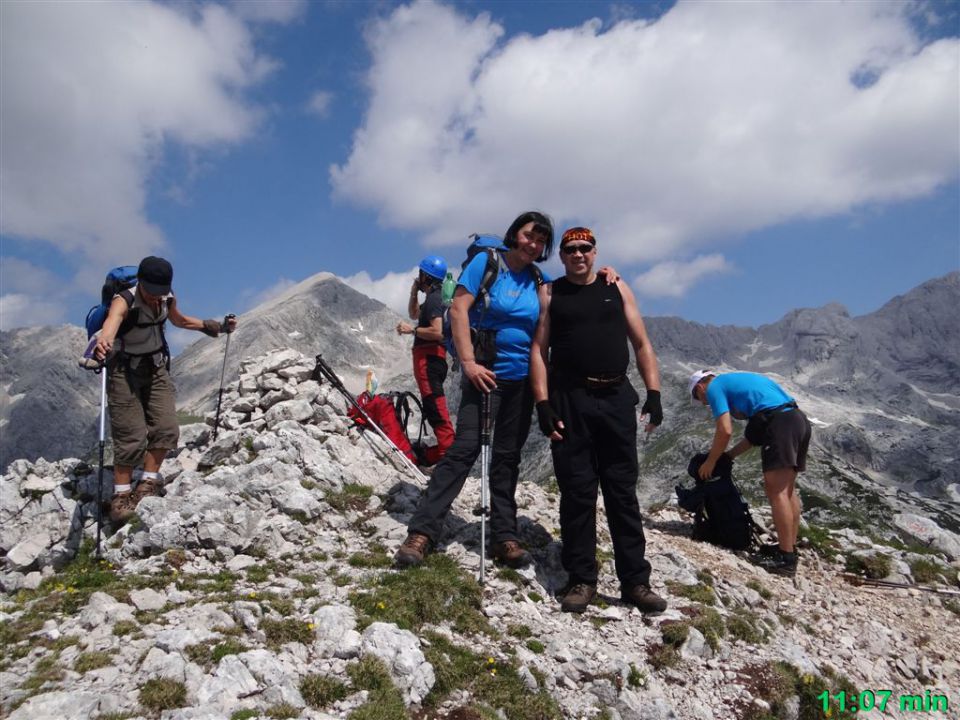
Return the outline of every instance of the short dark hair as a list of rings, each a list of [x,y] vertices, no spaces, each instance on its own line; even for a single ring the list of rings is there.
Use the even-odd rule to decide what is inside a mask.
[[[503,245],[509,248],[516,247],[517,243],[516,235],[521,228],[532,221],[535,225],[535,230],[545,235],[546,239],[543,251],[537,261],[544,262],[549,258],[553,248],[554,240],[554,232],[551,219],[546,215],[538,211],[527,211],[517,217],[510,226],[504,236]]]

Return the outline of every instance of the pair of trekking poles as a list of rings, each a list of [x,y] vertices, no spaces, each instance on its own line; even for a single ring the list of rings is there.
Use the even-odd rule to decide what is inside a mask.
[[[479,581],[482,585],[485,581],[487,522],[490,516],[489,489],[489,477],[491,457],[491,428],[492,420],[490,393],[486,392],[482,394],[481,411],[481,483],[480,504],[474,511],[474,515],[480,516],[481,526],[480,558]],[[346,388],[335,372],[323,359],[322,355],[318,354],[315,359],[314,379],[321,383],[325,379],[357,410],[367,423],[393,450],[407,468],[420,480],[426,483],[426,477],[370,417],[356,399]]]
[[[99,422],[97,497],[97,513],[96,558],[101,559],[101,540],[103,521],[103,483],[105,440],[107,380],[108,370],[106,357],[102,360],[97,360],[94,356],[95,340],[87,339],[91,341],[79,362],[79,366],[101,376],[101,388]],[[225,370],[231,333],[227,333],[227,338],[221,375],[215,423],[213,431],[213,439],[217,438],[224,386]],[[223,322],[223,327],[227,327],[228,322],[236,316],[228,313]]]

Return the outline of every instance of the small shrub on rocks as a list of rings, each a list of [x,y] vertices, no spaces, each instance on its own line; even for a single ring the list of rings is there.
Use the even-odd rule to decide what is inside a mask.
[[[891,558],[887,555],[880,553],[876,553],[868,556],[848,555],[846,559],[846,571],[857,574],[862,574],[871,579],[882,579],[890,574],[892,567]]]
[[[264,711],[266,716],[275,720],[288,720],[300,717],[300,710],[294,706],[287,703],[280,703],[282,704],[275,705]]]
[[[158,712],[168,709],[183,707],[186,701],[187,691],[184,684],[167,678],[154,678],[147,681],[141,688],[139,694],[139,703],[148,709]]]
[[[532,652],[538,654],[542,654],[545,650],[545,646],[540,640],[530,638],[525,644],[528,649]]]
[[[761,584],[758,580],[752,579],[746,583],[746,586],[759,594],[763,599],[767,600],[772,597],[772,592]]]
[[[463,633],[481,632],[493,636],[494,632],[481,612],[480,589],[475,580],[461,569],[452,558],[445,555],[430,555],[422,565],[399,573],[390,573],[368,581],[368,590],[350,593],[349,600],[358,613],[358,624],[362,629],[375,621],[393,622],[401,628],[416,631],[425,623],[434,624],[450,622],[456,631]]]
[[[694,585],[685,585],[675,582],[668,582],[667,587],[673,595],[686,598],[694,602],[710,605],[716,604],[716,599],[713,588],[710,585],[700,582]]]
[[[260,711],[253,709],[242,709],[233,712],[230,717],[230,720],[249,720],[260,716]]]
[[[292,618],[277,620],[266,618],[261,623],[261,628],[265,635],[268,646],[275,649],[288,642],[295,642],[303,644],[308,644],[312,641],[314,633],[307,622]]]
[[[369,656],[347,667],[347,673],[356,689],[369,691],[369,700],[349,715],[350,720],[405,720],[408,716],[402,695],[393,683],[388,671],[381,660],[375,657]]]
[[[303,677],[298,688],[303,698],[312,708],[321,709],[332,703],[346,698],[350,693],[348,687],[342,682],[332,677],[314,674]]]
[[[79,673],[85,673],[92,670],[108,666],[112,664],[110,653],[99,651],[89,652],[81,653],[76,659],[74,663],[74,670]]]
[[[913,560],[909,564],[910,570],[914,580],[918,583],[928,583],[937,581],[939,576],[945,575],[948,570],[935,561],[925,558],[921,558]]]
[[[368,486],[353,483],[349,483],[344,485],[341,491],[328,493],[324,499],[330,506],[342,513],[348,510],[359,511],[365,509],[373,492],[372,488]]]

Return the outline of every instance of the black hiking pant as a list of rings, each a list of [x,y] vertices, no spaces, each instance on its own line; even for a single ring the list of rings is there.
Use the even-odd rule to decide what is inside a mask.
[[[529,432],[533,406],[532,392],[527,378],[514,381],[498,380],[496,389],[491,393],[492,447],[489,479],[491,543],[517,539],[517,511],[515,497],[522,448]],[[454,441],[435,468],[426,490],[408,526],[408,532],[425,534],[435,543],[439,540],[447,513],[462,489],[466,479],[481,451],[481,393],[464,377]]]
[[[560,494],[561,561],[572,582],[596,585],[598,574],[596,558],[596,509],[598,485],[603,494],[614,550],[617,575],[624,590],[649,583],[651,565],[645,558],[645,539],[636,491],[638,475],[636,406],[640,399],[628,380],[617,385],[600,389],[581,387],[551,387],[550,402],[565,424],[564,440],[550,443]]]

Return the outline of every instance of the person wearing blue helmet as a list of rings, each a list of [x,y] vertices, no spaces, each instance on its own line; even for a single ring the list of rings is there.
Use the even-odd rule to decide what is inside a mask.
[[[401,321],[396,328],[397,333],[413,335],[413,364],[414,374],[422,400],[425,417],[431,426],[437,439],[437,445],[423,448],[423,465],[434,466],[444,455],[454,440],[454,430],[449,415],[443,386],[448,370],[442,328],[442,284],[447,272],[447,265],[443,258],[431,254],[420,261],[418,274],[412,285],[408,305],[410,319],[418,321],[416,325]],[[419,295],[422,291],[425,295],[424,303],[419,303]]]

